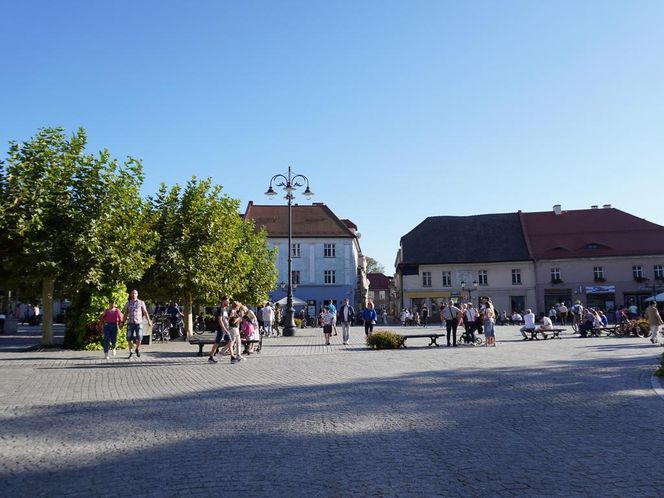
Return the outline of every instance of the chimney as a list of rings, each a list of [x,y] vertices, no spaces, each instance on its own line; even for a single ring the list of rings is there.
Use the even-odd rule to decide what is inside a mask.
[[[591,209],[598,209],[598,205],[591,205]]]
[[[604,204],[603,207],[605,209],[610,209],[612,207],[611,204]]]
[[[559,204],[557,204],[553,206],[553,211],[555,215],[561,215],[561,205]]]

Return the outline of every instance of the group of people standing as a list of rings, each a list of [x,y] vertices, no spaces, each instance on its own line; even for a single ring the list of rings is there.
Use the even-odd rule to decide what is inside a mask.
[[[343,304],[338,310],[331,300],[322,310],[321,319],[325,341],[325,345],[330,345],[331,335],[338,335],[337,328],[337,323],[341,324],[342,332],[342,340],[344,345],[348,345],[350,338],[350,329],[356,318],[356,313],[348,298],[345,298]],[[374,303],[369,300],[360,315],[364,325],[365,333],[367,337],[373,332],[374,326],[378,320],[378,314],[374,307]]]
[[[443,323],[447,334],[447,346],[457,347],[457,332],[459,325],[463,326],[470,340],[470,344],[475,344],[475,332],[485,333],[487,347],[495,347],[495,331],[496,313],[492,302],[490,298],[485,298],[481,300],[479,309],[475,308],[472,303],[462,303],[457,306],[453,301],[446,303],[441,303],[440,312],[441,323]]]

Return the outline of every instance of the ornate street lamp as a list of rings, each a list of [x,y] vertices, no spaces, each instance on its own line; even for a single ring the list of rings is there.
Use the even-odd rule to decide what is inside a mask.
[[[468,301],[472,303],[472,290],[476,290],[478,285],[477,281],[475,280],[472,282],[473,288],[468,288],[467,293],[468,291]],[[466,283],[465,281],[461,281],[461,286],[462,290],[466,290]]]
[[[277,194],[273,187],[279,187],[283,189],[286,194],[284,198],[287,200],[288,212],[288,265],[287,288],[287,308],[285,314],[285,322],[283,330],[283,336],[294,336],[296,328],[294,320],[293,293],[294,288],[292,280],[292,204],[294,197],[294,193],[298,188],[306,186],[303,194],[307,199],[314,195],[309,186],[309,180],[306,176],[299,174],[293,174],[289,165],[287,175],[281,174],[276,174],[270,179],[269,187],[265,194],[270,197],[276,196]]]

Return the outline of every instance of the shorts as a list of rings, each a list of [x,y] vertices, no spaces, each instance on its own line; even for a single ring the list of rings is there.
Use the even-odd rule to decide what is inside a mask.
[[[216,333],[215,342],[217,344],[230,341],[230,336],[226,332],[222,330],[218,330]]]
[[[330,325],[325,325],[323,326],[323,330],[324,334],[331,334],[333,329],[332,324],[328,324]]]
[[[143,337],[142,324],[138,323],[129,323],[127,326],[127,335],[126,333],[127,341],[130,343],[135,340],[140,343]]]

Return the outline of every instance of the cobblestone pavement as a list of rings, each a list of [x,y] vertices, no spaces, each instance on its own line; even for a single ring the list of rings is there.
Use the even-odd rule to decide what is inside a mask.
[[[639,338],[602,338],[582,339],[563,334],[563,340],[523,342],[515,327],[498,327],[498,347],[426,347],[428,339],[410,339],[408,350],[370,351],[363,346],[363,330],[353,327],[349,347],[334,336],[332,346],[323,346],[321,329],[300,331],[296,337],[266,339],[263,353],[231,365],[227,357],[215,365],[195,356],[195,347],[182,342],[145,347],[142,357],[127,359],[123,351],[107,362],[99,352],[48,351],[23,353],[0,348],[0,457],[0,496],[264,496],[655,496],[663,496],[664,402],[650,384],[662,350]]]

